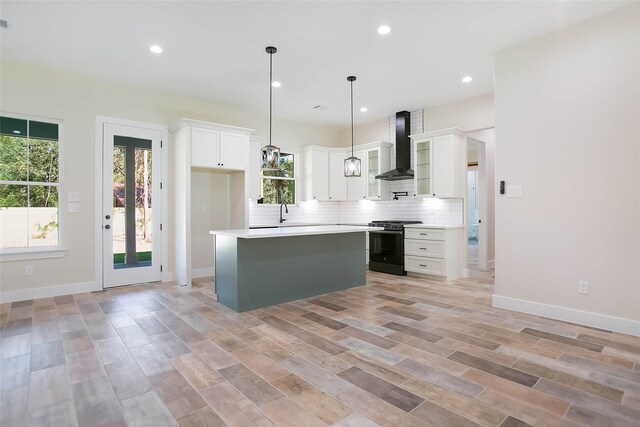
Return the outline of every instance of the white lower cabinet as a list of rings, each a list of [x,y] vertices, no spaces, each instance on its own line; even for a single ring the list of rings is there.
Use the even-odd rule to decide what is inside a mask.
[[[463,268],[462,264],[464,247],[463,236],[464,229],[462,226],[454,228],[429,228],[425,226],[418,227],[405,227],[405,239],[404,243],[405,249],[405,270],[409,272],[443,277],[448,281],[461,277]]]

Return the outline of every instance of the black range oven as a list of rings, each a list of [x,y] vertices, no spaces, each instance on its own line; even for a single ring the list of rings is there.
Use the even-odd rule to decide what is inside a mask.
[[[423,223],[420,221],[372,221],[368,226],[383,227],[385,230],[373,231],[369,231],[369,270],[398,275],[402,275],[406,274],[404,267],[404,225],[411,224],[418,224]]]

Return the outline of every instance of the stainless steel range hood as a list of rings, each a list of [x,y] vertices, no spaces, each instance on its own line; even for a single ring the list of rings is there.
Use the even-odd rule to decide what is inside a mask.
[[[387,172],[381,174],[374,177],[377,179],[392,181],[414,179],[414,172],[410,167],[410,140],[409,136],[410,130],[410,113],[407,111],[396,112],[396,140],[395,144],[396,154],[396,168]]]

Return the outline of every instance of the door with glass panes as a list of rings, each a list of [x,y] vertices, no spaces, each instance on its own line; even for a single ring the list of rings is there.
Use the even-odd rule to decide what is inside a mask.
[[[103,283],[105,288],[117,286],[161,281],[161,201],[162,193],[160,187],[161,165],[161,131],[152,129],[109,123],[105,123],[103,129],[103,190],[102,205],[103,265]]]

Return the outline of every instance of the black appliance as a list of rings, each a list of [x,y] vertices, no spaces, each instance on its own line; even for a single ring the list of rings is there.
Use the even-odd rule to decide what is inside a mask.
[[[398,275],[405,275],[404,262],[404,225],[415,224],[421,224],[421,221],[373,221],[367,225],[374,227],[383,227],[385,230],[373,231],[369,231],[369,270]]]
[[[414,172],[410,167],[411,147],[409,135],[410,133],[410,113],[407,111],[396,112],[396,139],[395,143],[396,155],[396,168],[376,176],[375,179],[388,180],[390,181],[414,179]]]

